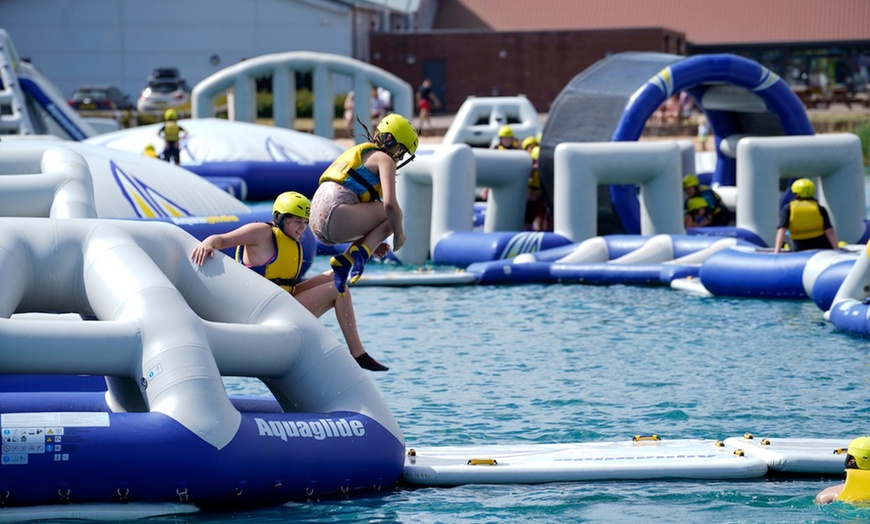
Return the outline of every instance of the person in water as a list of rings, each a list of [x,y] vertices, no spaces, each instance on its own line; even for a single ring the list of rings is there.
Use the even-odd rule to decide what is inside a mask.
[[[198,267],[214,256],[214,251],[236,246],[236,260],[288,291],[300,304],[317,317],[334,308],[337,320],[351,354],[362,368],[373,371],[387,371],[388,367],[382,365],[367,353],[360,339],[350,294],[339,294],[333,285],[333,278],[331,270],[300,282],[303,257],[301,239],[308,225],[311,205],[309,199],[300,193],[291,191],[280,194],[273,204],[273,221],[246,224],[228,233],[211,235],[202,241],[193,251],[191,259]]]
[[[825,504],[836,501],[853,502],[863,502],[870,501],[870,437],[864,436],[855,439],[848,445],[845,463],[846,482],[828,487],[816,495],[815,500],[816,504]]]
[[[186,130],[177,123],[178,117],[177,113],[175,109],[170,108],[165,111],[164,116],[164,124],[158,131],[158,135],[164,139],[163,159],[168,162],[173,162],[177,165],[180,165],[180,141],[187,134]]]
[[[711,188],[705,185],[701,185],[697,175],[690,174],[683,177],[683,186],[685,197],[684,213],[688,211],[688,202],[695,197],[702,197],[707,203],[707,213],[710,218],[710,222],[706,225],[719,226],[730,226],[734,218],[734,213],[729,210],[724,204],[720,196]]]
[[[774,247],[774,253],[779,253],[785,242],[786,232],[789,232],[791,251],[800,251],[814,249],[837,249],[839,244],[837,235],[831,224],[828,211],[814,199],[815,185],[810,179],[802,178],[792,182],[791,189],[796,198],[781,209]]]
[[[418,134],[408,119],[398,114],[390,114],[380,119],[373,137],[366,128],[367,142],[352,147],[339,156],[321,175],[318,188],[312,200],[311,217],[311,228],[318,240],[326,246],[351,242],[351,246],[344,252],[330,259],[336,290],[341,294],[345,293],[348,283],[353,284],[360,278],[371,255],[382,257],[388,253],[390,247],[383,242],[392,234],[392,250],[399,251],[406,241],[403,225],[403,212],[396,196],[396,182],[397,170],[413,159],[418,146]]]

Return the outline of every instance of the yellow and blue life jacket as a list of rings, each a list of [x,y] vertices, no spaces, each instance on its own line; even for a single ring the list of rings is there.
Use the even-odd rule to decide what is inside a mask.
[[[824,234],[824,221],[819,208],[818,202],[812,199],[796,199],[789,203],[790,210],[789,221],[789,233],[791,237],[796,240],[815,238]]]
[[[381,149],[373,143],[362,143],[350,148],[337,158],[324,172],[319,179],[319,184],[328,181],[337,183],[349,189],[358,195],[361,202],[382,201],[382,190],[379,176],[365,167],[362,158],[366,152]]]
[[[276,249],[275,255],[266,264],[259,266],[246,266],[263,276],[292,294],[297,284],[301,271],[303,260],[302,247],[300,243],[283,233],[279,228],[272,226],[272,231]],[[236,250],[235,257],[236,261],[243,263],[244,245],[239,245]]]

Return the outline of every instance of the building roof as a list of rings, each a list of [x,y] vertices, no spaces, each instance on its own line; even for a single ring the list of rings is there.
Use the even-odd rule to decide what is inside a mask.
[[[870,0],[735,0],[710,2],[703,0],[440,0],[433,29],[452,29],[514,31],[574,30],[661,27],[685,33],[687,42],[697,45],[737,44],[763,44],[805,42],[870,41]]]

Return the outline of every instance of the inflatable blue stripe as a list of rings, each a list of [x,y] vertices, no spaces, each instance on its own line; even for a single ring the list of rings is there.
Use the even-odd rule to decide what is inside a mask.
[[[501,232],[489,233],[467,232],[454,232],[442,238],[436,245],[432,257],[433,263],[441,265],[451,265],[459,267],[466,267],[472,263],[479,262],[497,260],[508,254],[512,257],[518,254],[542,251],[569,244],[570,240],[563,236],[555,233],[545,232],[534,233],[528,232]]]
[[[866,337],[870,337],[870,305],[867,301],[861,302],[850,300],[840,302],[830,310],[829,321],[838,329],[856,335]]]
[[[790,299],[808,299],[802,283],[803,270],[809,258],[816,254],[817,250],[778,254],[740,251],[741,250],[727,249],[711,255],[701,266],[699,276],[704,285],[712,294],[720,296]]]
[[[655,285],[668,285],[673,278],[681,278],[687,276],[697,276],[698,266],[685,266],[653,264],[556,264],[551,268],[551,273],[556,282],[565,283],[576,283],[594,285],[613,285],[617,284],[650,286]]]
[[[484,285],[549,283],[553,282],[550,272],[552,264],[548,262],[537,262],[518,264],[513,264],[509,261],[499,261],[473,263],[466,268],[466,272],[477,276],[477,283]]]
[[[855,260],[846,260],[834,264],[827,268],[819,274],[813,284],[811,292],[814,303],[823,311],[829,310],[838,291],[843,282],[848,275],[855,263]]]

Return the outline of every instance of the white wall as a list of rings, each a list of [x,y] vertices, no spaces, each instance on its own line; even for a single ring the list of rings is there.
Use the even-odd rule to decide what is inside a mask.
[[[351,8],[325,0],[0,0],[0,26],[8,31],[22,57],[30,58],[68,97],[78,85],[90,83],[117,84],[135,100],[153,68],[170,66],[178,67],[191,86],[217,71],[243,59],[270,53],[304,50],[353,56]],[[217,66],[209,63],[213,54],[221,58]]]

